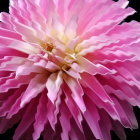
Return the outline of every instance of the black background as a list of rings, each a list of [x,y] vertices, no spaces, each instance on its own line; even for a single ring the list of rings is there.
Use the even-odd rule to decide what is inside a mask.
[[[130,1],[129,6],[134,8],[134,9],[138,12],[133,15],[134,16],[130,16],[124,20],[127,22],[128,22],[132,20],[136,20],[140,22],[140,0],[128,0]],[[130,129],[125,129],[126,134],[127,138],[127,140],[140,140],[140,127],[139,129],[131,131]],[[5,134],[1,135],[0,136],[0,140],[12,140],[12,137],[14,133],[15,129],[17,125],[15,125],[15,126],[6,132]],[[9,2],[9,0],[1,0],[0,5],[0,12],[8,12]],[[140,125],[140,109],[138,107],[134,107],[134,112],[138,121],[139,127]],[[118,140],[120,139],[116,136],[114,132],[111,132],[112,138],[112,140]],[[116,0],[115,0],[113,1],[118,1]]]

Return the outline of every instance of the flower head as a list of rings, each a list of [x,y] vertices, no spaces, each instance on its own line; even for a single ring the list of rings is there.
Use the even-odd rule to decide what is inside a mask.
[[[110,130],[114,130],[121,139],[126,138],[122,126],[133,129],[137,127],[137,123],[131,106],[140,106],[140,59],[139,61],[140,53],[140,25],[137,21],[132,21],[128,23],[121,23],[123,19],[136,12],[132,8],[128,7],[128,0],[120,0],[117,2],[110,0],[10,0],[9,14],[3,12],[0,14],[1,18],[0,27],[0,118],[0,132],[2,133],[21,120],[17,128],[13,137],[14,140],[24,139],[25,140],[38,140],[41,134],[45,139],[80,140],[88,139],[88,134],[91,133],[91,139],[110,140]]]

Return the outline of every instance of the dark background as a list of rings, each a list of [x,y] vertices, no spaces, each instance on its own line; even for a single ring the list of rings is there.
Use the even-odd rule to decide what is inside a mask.
[[[138,13],[133,14],[135,15],[130,16],[124,20],[124,21],[128,22],[132,20],[135,20],[140,22],[140,3],[139,5],[140,0],[128,0],[130,1],[129,6],[134,8],[137,12]],[[130,129],[125,129],[126,134],[127,138],[127,140],[140,140],[140,127],[139,129],[131,131]],[[1,135],[0,136],[0,140],[12,140],[12,137],[14,133],[15,129],[17,125],[15,125],[15,126],[6,132],[5,134]],[[0,5],[0,12],[4,11],[7,12],[8,12],[9,2],[9,0],[1,0]],[[138,107],[134,107],[134,112],[138,121],[139,127],[140,125],[140,109]],[[112,140],[119,140],[119,139],[115,134],[114,132],[111,132],[112,138]],[[118,0],[113,0],[116,1]]]

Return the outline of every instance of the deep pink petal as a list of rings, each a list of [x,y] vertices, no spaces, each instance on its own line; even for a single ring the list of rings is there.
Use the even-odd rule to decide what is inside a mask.
[[[34,131],[33,136],[33,140],[37,140],[40,136],[41,132],[43,131],[44,127],[47,122],[47,96],[45,92],[41,95],[38,106],[37,107],[37,111],[35,116]]]

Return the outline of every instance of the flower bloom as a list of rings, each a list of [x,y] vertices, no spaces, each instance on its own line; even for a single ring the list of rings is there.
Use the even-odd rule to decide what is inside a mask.
[[[133,9],[127,6],[128,0],[120,0],[117,2],[110,0],[10,0],[10,5],[9,10],[10,14],[2,12],[0,15],[0,89],[0,133],[4,133],[8,129],[20,121],[12,140],[38,140],[42,134],[44,140],[86,140],[90,139],[111,140],[110,131],[113,130],[121,139],[125,139],[123,127],[134,129],[138,127],[136,119],[133,113],[132,106],[140,106],[140,25],[137,21],[132,21],[128,23],[122,23],[124,18],[135,13]]]

